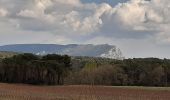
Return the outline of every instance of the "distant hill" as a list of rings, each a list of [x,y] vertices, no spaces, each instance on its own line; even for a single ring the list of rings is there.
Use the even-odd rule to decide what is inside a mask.
[[[116,48],[116,46],[112,45],[104,44],[100,45],[96,45],[90,44],[84,45],[72,44],[66,45],[48,44],[17,44],[13,45],[8,45],[0,46],[0,51],[5,51],[27,53],[31,53],[39,55],[54,54],[66,54],[72,56],[80,56],[97,57],[109,58],[118,59],[122,59],[122,54],[120,50],[121,49]]]

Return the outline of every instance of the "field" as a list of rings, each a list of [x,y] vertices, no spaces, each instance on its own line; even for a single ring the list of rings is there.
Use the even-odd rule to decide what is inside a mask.
[[[10,52],[0,51],[0,59],[4,58],[11,57],[18,54],[19,53]]]
[[[170,100],[170,89],[168,88],[153,88],[135,87],[117,87],[97,86],[36,86],[17,84],[5,84],[1,83],[0,86],[0,100]]]

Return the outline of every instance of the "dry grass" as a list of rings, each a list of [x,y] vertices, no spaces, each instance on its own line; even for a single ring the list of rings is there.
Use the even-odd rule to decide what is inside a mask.
[[[96,86],[35,86],[16,84],[0,84],[0,100],[170,100],[170,90],[166,88],[157,88],[159,89],[153,88],[133,87],[116,87]]]
[[[18,53],[10,52],[0,51],[0,59],[5,58],[11,57],[17,54]]]

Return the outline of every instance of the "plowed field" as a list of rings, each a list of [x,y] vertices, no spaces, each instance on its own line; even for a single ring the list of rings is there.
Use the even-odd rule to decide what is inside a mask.
[[[160,88],[132,87],[119,87],[99,86],[34,86],[30,85],[14,84],[5,84],[1,83],[0,86],[0,100],[170,100],[170,89],[168,88]]]

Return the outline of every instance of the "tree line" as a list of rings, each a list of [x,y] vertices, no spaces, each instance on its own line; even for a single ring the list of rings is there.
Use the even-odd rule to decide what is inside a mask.
[[[73,61],[72,61],[74,65],[79,65],[80,66],[73,69],[66,82],[69,84],[83,84],[104,85],[123,86],[170,86],[170,60],[168,59],[148,58],[136,58],[132,59],[116,60],[112,59],[94,58],[78,58]],[[76,69],[80,67],[82,69]],[[81,62],[80,64],[76,63]],[[81,64],[82,62],[84,65]]]
[[[66,84],[71,85],[98,85],[121,86],[170,86],[170,59],[146,58],[139,58],[119,60],[102,58],[82,57],[72,57],[65,55],[61,55],[51,54],[43,56],[37,56],[33,54],[18,54],[18,55],[0,60],[0,82],[13,83],[24,83],[28,84],[47,85],[62,85]]]

